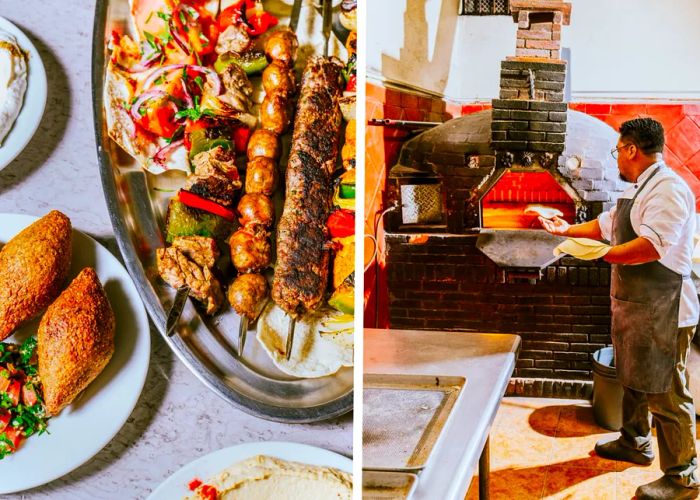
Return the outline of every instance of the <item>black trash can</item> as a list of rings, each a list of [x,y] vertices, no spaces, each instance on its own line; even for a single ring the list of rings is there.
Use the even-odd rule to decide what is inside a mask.
[[[605,429],[617,431],[622,427],[622,410],[623,388],[617,378],[614,363],[614,354],[613,347],[607,347],[597,350],[593,355],[593,379],[594,383],[593,394],[593,412],[596,423]]]

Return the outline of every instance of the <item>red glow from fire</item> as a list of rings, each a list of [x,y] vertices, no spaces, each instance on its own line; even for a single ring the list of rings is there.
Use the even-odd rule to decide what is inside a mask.
[[[562,218],[571,223],[575,220],[575,206],[573,200],[559,184],[549,172],[517,172],[507,171],[498,181],[482,200],[482,223],[484,228],[506,228],[511,229],[534,228],[542,228],[535,213],[525,213],[526,209],[533,205],[537,205],[560,210],[563,214]]]

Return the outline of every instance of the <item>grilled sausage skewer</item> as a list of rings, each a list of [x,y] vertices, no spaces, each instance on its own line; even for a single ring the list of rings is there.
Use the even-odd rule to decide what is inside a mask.
[[[342,64],[339,60],[316,57],[310,60],[304,71],[295,121],[292,147],[286,173],[286,196],[283,213],[278,227],[277,248],[277,258],[272,291],[273,300],[294,320],[317,307],[322,301],[328,278],[329,257],[326,247],[328,236],[325,224],[330,213],[332,193],[332,178],[338,151],[341,116],[339,101],[341,94],[341,74]]]
[[[298,44],[295,34],[291,30],[281,29],[272,34],[265,45],[266,53],[271,62],[263,73],[263,84],[266,94],[262,104],[260,114],[261,128],[255,131],[250,141],[248,149],[248,161],[245,189],[246,193],[237,206],[243,231],[250,232],[251,228],[268,227],[273,224],[274,208],[271,198],[277,185],[277,159],[280,154],[280,144],[279,137],[289,126],[292,99],[296,89],[293,67]],[[243,352],[249,324],[255,321],[264,307],[268,294],[267,283],[263,286],[264,277],[259,274],[242,274],[232,284],[229,293],[229,301],[241,318],[239,326],[239,355]],[[254,269],[237,264],[232,245],[232,258],[240,273],[259,270],[269,265],[269,261],[258,261]],[[236,241],[247,244],[252,243],[245,237],[240,234]],[[257,243],[258,248],[265,245],[259,237]],[[254,230],[259,236],[261,232]]]

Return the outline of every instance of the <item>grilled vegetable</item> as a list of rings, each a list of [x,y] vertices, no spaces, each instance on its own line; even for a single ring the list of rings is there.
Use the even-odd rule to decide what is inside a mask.
[[[354,274],[348,277],[334,292],[330,298],[328,304],[339,311],[350,314],[354,314]]]
[[[215,62],[214,67],[217,73],[222,74],[230,64],[236,64],[242,68],[247,75],[251,75],[262,72],[268,64],[267,60],[264,53],[255,51],[250,51],[242,54],[238,54],[233,52],[228,52],[219,56]]]
[[[172,243],[175,238],[181,236],[201,236],[212,237],[216,239],[223,239],[229,234],[233,225],[224,219],[213,214],[209,213],[189,207],[177,199],[172,199],[169,204],[166,222],[166,239],[168,243]]]

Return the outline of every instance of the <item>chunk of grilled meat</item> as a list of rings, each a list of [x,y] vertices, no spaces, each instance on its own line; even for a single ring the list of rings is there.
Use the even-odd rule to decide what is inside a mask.
[[[326,246],[328,235],[325,223],[330,213],[332,193],[332,175],[337,157],[341,116],[339,101],[341,94],[341,72],[343,65],[338,59],[311,58],[304,71],[294,128],[292,147],[286,174],[286,196],[283,213],[278,227],[277,244],[277,259],[272,291],[273,300],[291,316],[296,318],[317,307],[322,301],[328,281],[329,255]]]
[[[287,27],[283,27],[273,32],[269,37],[265,43],[265,53],[269,61],[274,61],[281,65],[289,68],[293,67],[298,47],[298,41],[295,33]]]
[[[226,91],[232,90],[236,90],[242,93],[247,97],[252,96],[253,90],[253,86],[244,70],[237,64],[229,64],[220,76],[223,84]]]
[[[187,257],[201,267],[205,267],[211,269],[213,268],[220,254],[219,250],[214,239],[212,238],[200,236],[182,236],[173,239],[172,246],[180,251]]]
[[[237,209],[240,215],[239,220],[241,226],[248,226],[252,224],[258,224],[266,227],[270,227],[274,220],[275,211],[271,198],[263,194],[257,193],[247,193],[240,198]]]
[[[283,134],[289,125],[291,118],[291,114],[289,108],[289,102],[286,96],[278,92],[274,92],[265,95],[260,108],[260,119],[262,128],[270,131],[278,135]]]
[[[239,23],[228,26],[219,36],[215,50],[217,54],[223,54],[227,52],[243,53],[251,44],[251,39],[244,23]]]
[[[256,129],[250,137],[247,149],[247,156],[250,161],[256,157],[266,157],[274,160],[278,159],[281,153],[281,145],[278,135],[268,130],[262,129]]]
[[[233,234],[229,240],[231,259],[238,272],[245,273],[259,271],[267,267],[271,264],[271,245],[268,238],[268,234],[262,226],[256,225],[245,227],[240,229]]]
[[[217,311],[223,302],[224,296],[220,284],[209,269],[198,264],[188,258],[185,254],[175,247],[157,248],[156,253],[157,266],[159,273],[163,280],[173,287],[178,289],[186,285],[190,290],[189,295],[205,304],[207,313],[211,314]]]
[[[218,146],[210,150],[199,153],[195,156],[192,162],[195,168],[194,173],[187,178],[185,185],[186,190],[226,206],[233,205],[237,192],[243,184],[238,177],[238,172],[234,162],[234,154]]]
[[[38,357],[39,375],[43,385],[45,407],[49,415],[56,415],[67,406],[100,374],[110,360],[114,351],[115,315],[94,269],[86,267],[49,307],[43,317],[38,330]]]
[[[69,218],[60,212],[52,211],[23,230],[4,245],[0,251],[0,340],[7,338],[14,330],[26,321],[36,316],[58,296],[65,283],[70,266],[72,250],[71,225]]]
[[[268,283],[263,275],[252,273],[239,275],[230,285],[227,293],[227,297],[232,307],[239,315],[247,317],[250,321],[254,321],[257,317],[265,304],[268,293]]]
[[[238,64],[229,64],[221,74],[221,79],[225,90],[223,94],[218,96],[219,100],[230,106],[234,109],[243,113],[248,113],[252,106],[251,96],[253,92],[253,87],[244,70]]]
[[[276,188],[278,178],[276,161],[272,159],[264,157],[256,157],[248,162],[245,183],[245,189],[246,193],[259,193],[270,197]]]
[[[280,93],[285,96],[293,95],[296,91],[296,83],[293,69],[288,68],[274,61],[266,67],[262,74],[262,81],[265,92],[268,94],[276,92]]]

